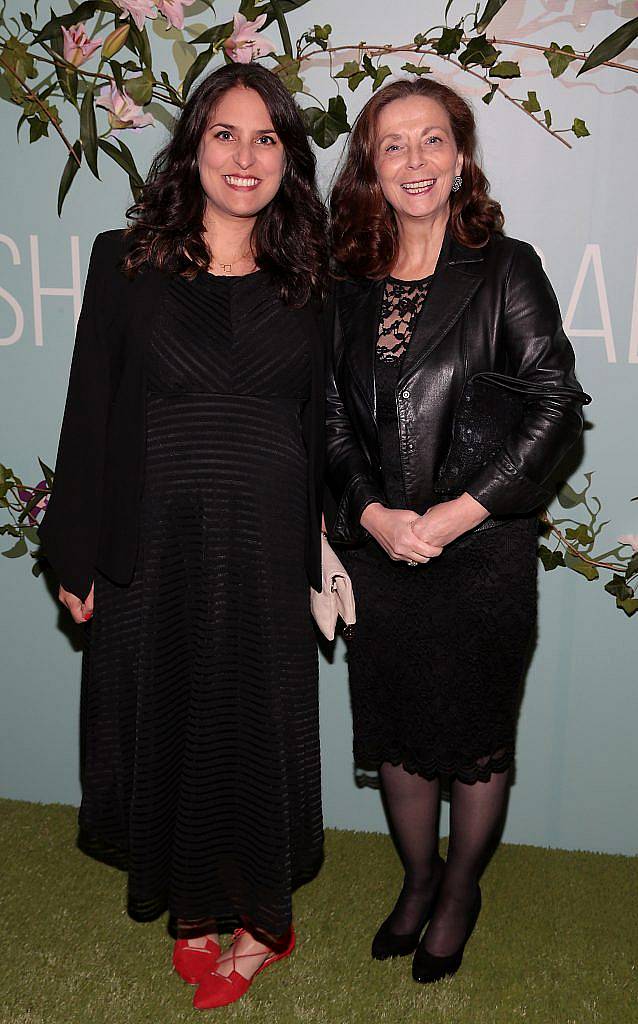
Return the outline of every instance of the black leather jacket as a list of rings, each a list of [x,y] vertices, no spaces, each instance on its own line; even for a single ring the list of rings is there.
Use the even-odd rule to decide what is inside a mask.
[[[437,475],[450,449],[454,415],[466,381],[479,372],[494,371],[543,385],[548,395],[536,401],[493,459],[483,466],[466,485],[466,490],[496,517],[531,512],[551,496],[545,481],[582,432],[582,401],[588,401],[574,375],[574,352],[563,330],[557,300],[534,249],[526,243],[496,234],[483,249],[470,249],[455,241],[448,230],[426,300],[415,325],[396,390],[400,450],[407,506],[420,514],[442,499],[434,490]],[[329,534],[335,541],[354,542],[366,535],[358,523],[365,507],[373,501],[385,502],[377,428],[374,365],[379,316],[384,282],[364,279],[337,282],[334,297],[334,332],[327,400],[327,469],[336,507]]]

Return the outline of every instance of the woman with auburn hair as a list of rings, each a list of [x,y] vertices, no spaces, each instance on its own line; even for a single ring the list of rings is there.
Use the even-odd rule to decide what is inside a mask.
[[[94,243],[77,335],[52,497],[41,532],[48,557],[60,580],[60,599],[77,622],[89,621],[83,675],[81,848],[129,869],[129,913],[138,920],[151,920],[168,909],[175,942],[172,964],[184,980],[197,985],[196,1008],[229,1004],[245,993],[258,971],[292,953],[291,891],[318,870],[322,847],[316,644],[309,612],[308,583],[320,590],[325,384],[320,308],[327,271],[326,214],[315,185],[315,163],[297,107],[275,75],[258,65],[232,64],[212,73],[188,98],[169,144],[156,158],[127,230],[105,232]],[[228,951],[221,953],[218,931],[240,926]]]
[[[556,298],[531,245],[503,236],[503,216],[476,161],[475,125],[471,109],[459,94],[432,79],[400,80],[378,90],[359,115],[332,196],[332,245],[342,272],[336,288],[333,366],[328,395],[327,456],[336,509],[329,531],[333,541],[351,545],[342,552],[355,589],[358,621],[348,645],[356,764],[379,773],[391,828],[406,874],[394,908],[375,934],[371,954],[378,959],[412,954],[414,980],[430,983],[457,971],[481,906],[479,878],[499,834],[509,786],[521,683],[535,632],[537,509],[552,494],[549,476],[581,432],[584,395],[574,375],[574,353],[563,331]],[[446,862],[437,853],[441,779],[450,789],[450,836]]]

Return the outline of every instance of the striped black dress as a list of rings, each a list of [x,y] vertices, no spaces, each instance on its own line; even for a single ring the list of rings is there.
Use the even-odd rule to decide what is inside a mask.
[[[309,591],[304,565],[308,470],[299,414],[309,394],[311,369],[301,315],[280,303],[269,275],[261,272],[237,279],[201,274],[191,282],[177,276],[169,285],[147,355],[147,445],[138,564],[131,586],[121,588],[99,575],[83,673],[83,797],[80,815],[80,844],[88,851],[129,869],[129,913],[145,921],[169,909],[172,930],[179,935],[203,934],[214,920],[222,927],[244,920],[274,936],[284,933],[291,920],[291,892],[318,868],[322,845],[316,647],[308,609]]]

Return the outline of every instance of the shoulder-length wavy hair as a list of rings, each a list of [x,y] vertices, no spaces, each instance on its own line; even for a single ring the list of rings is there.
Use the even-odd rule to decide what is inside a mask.
[[[182,110],[169,143],[154,159],[140,198],[126,213],[132,223],[128,228],[129,247],[123,268],[130,276],[147,265],[193,278],[199,270],[208,270],[211,256],[204,237],[204,216],[206,199],[200,180],[198,164],[199,146],[216,106],[227,91],[236,87],[253,89],[264,101],[285,152],[285,171],[277,194],[257,216],[252,235],[256,266],[270,272],[276,283],[282,300],[292,306],[301,307],[314,295],[322,295],[327,276],[327,214],[315,182],[315,161],[299,111],[290,95],[274,73],[259,65],[229,64],[210,74],[195,90]]]
[[[389,273],[397,258],[399,245],[397,222],[392,208],[383,195],[376,172],[377,125],[380,111],[395,100],[418,96],[437,101],[447,112],[457,147],[463,158],[461,189],[450,196],[450,225],[453,236],[466,246],[478,248],[486,244],[492,233],[502,231],[504,220],[500,205],[489,197],[489,184],[478,163],[476,133],[474,116],[468,103],[452,89],[432,78],[400,79],[380,89],[362,109],[353,127],[343,164],[331,193],[331,222],[333,256],[345,271],[355,277],[381,278]]]

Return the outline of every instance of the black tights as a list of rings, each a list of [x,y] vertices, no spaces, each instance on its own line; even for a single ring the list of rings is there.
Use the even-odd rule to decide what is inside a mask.
[[[386,810],[405,871],[404,885],[390,917],[390,929],[397,934],[405,934],[417,929],[438,888],[436,904],[427,932],[426,947],[433,955],[446,956],[454,952],[463,941],[476,896],[478,882],[499,835],[507,799],[509,772],[493,773],[488,781],[468,784],[453,780],[450,793],[450,833],[447,859],[444,866],[438,855],[438,830],[440,799],[440,779],[428,780],[416,774],[410,774],[402,767],[383,763],[380,773]]]

